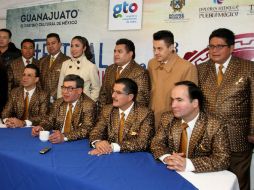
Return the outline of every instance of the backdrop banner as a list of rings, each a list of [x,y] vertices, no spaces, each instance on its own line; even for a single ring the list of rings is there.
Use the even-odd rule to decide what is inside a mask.
[[[120,38],[127,38],[133,41],[136,47],[136,61],[146,67],[148,62],[153,56],[152,36],[155,31],[162,30],[168,30],[172,31],[175,37],[175,48],[179,55],[190,61],[194,64],[198,64],[208,59],[207,48],[209,36],[213,30],[223,27],[232,30],[236,36],[235,55],[254,61],[254,5],[253,0],[165,0],[110,0],[100,0],[98,1],[90,0],[77,1],[13,9],[7,10],[7,26],[13,33],[12,41],[19,47],[20,42],[26,38],[34,39],[36,43],[36,52],[35,57],[40,58],[47,53],[45,42],[45,38],[48,33],[55,32],[59,34],[63,43],[62,51],[70,56],[70,42],[72,37],[79,35],[86,37],[90,43],[92,49],[94,53],[95,62],[100,71],[100,78],[102,79],[105,68],[109,65],[113,63],[113,53],[116,41]]]

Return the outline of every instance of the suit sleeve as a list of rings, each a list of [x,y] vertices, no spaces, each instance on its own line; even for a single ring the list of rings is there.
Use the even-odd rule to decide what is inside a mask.
[[[9,117],[13,117],[14,113],[13,114],[14,108],[14,103],[15,101],[13,97],[16,97],[14,96],[15,92],[11,91],[9,98],[6,105],[5,106],[2,112],[2,119],[9,118]]]
[[[120,146],[121,148],[121,152],[128,152],[145,151],[150,145],[152,135],[153,137],[154,131],[154,116],[152,111],[149,111],[148,113],[143,120],[139,123],[140,127],[140,130],[138,136],[137,134],[135,138],[129,138],[129,140],[124,140]]]
[[[249,135],[252,135],[253,137],[254,133],[254,67],[253,65],[254,63],[249,63],[252,64],[251,67],[250,76],[249,81],[250,79],[250,92],[251,90],[250,97],[251,95],[250,100],[250,110],[251,108],[250,113],[251,111],[250,116],[250,126]]]

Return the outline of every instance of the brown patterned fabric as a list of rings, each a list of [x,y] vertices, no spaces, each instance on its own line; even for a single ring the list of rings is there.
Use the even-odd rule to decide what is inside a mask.
[[[147,106],[149,105],[150,97],[150,81],[148,72],[138,64],[134,61],[131,61],[121,73],[119,78],[129,78],[133,80],[137,83],[138,87],[138,93],[136,101],[140,104]],[[113,102],[112,99],[112,93],[111,95],[113,85],[114,85],[117,68],[118,66],[115,64],[111,64],[113,65],[108,66],[105,72],[104,78],[100,92],[99,99],[99,101],[101,105],[110,104]]]
[[[24,65],[22,57],[20,57],[14,60],[13,60],[8,68],[8,94],[10,94],[11,90],[15,88],[20,86],[20,83],[22,79],[23,74],[25,67],[25,63]],[[33,58],[32,63],[38,66],[38,61]]]
[[[82,94],[77,103],[74,109],[72,116],[72,122],[71,120],[72,125],[69,133],[65,134],[65,137],[67,137],[69,142],[70,141],[84,138],[88,138],[89,133],[94,126],[95,124],[96,110],[96,106],[95,102],[86,95]],[[65,119],[67,108],[68,103],[64,102],[63,98],[59,98],[53,103],[49,116],[43,120],[40,124],[45,130],[58,130],[62,131],[63,126]]]
[[[44,117],[45,118],[48,113],[49,99],[48,94],[38,88],[36,88],[33,94],[29,103],[28,120],[30,120],[31,121],[33,125],[38,125],[41,121]],[[25,108],[24,101],[24,88],[22,87],[17,87],[11,91],[8,101],[2,113],[2,117],[3,119],[11,117],[15,117],[21,120],[24,113],[24,106]]]
[[[227,126],[221,124],[215,117],[209,116],[201,112],[192,132],[188,148],[188,157],[192,162],[195,168],[195,172],[207,172],[223,170],[228,168],[230,161],[230,149],[226,127]],[[165,154],[171,154],[174,152],[179,152],[180,146],[180,140],[182,131],[181,124],[181,119],[176,119],[170,111],[163,113],[159,127],[152,141],[151,146],[151,150],[156,160],[157,159]]]
[[[124,125],[124,129],[122,143],[119,143],[118,139],[120,119],[119,113],[119,109],[115,108],[111,105],[107,105],[103,107],[100,117],[93,130],[91,131],[89,139],[91,143],[96,140],[106,140],[110,143],[118,143],[121,148],[120,152],[126,152],[143,151],[147,150],[150,144],[150,140],[154,133],[154,119],[153,112],[146,107],[141,105],[135,104],[134,105],[125,121]]]
[[[219,87],[217,85],[217,80],[215,64],[211,60],[205,63],[198,65],[199,85],[202,90],[204,94],[205,99],[204,104],[205,109],[208,113],[212,113],[218,115],[227,124],[231,149],[231,151],[235,152],[239,152],[246,151],[251,149],[251,144],[247,141],[247,134],[254,135],[254,64],[252,62],[234,57],[232,57],[226,70],[223,76],[223,79]]]
[[[69,57],[60,52],[56,59],[55,59],[53,63],[50,68],[50,55],[43,57],[39,60],[39,67],[41,74],[40,78],[40,82],[42,89],[49,93],[49,95],[53,97],[56,101],[57,97],[57,90],[60,73],[62,65],[63,62],[71,58],[69,58]]]

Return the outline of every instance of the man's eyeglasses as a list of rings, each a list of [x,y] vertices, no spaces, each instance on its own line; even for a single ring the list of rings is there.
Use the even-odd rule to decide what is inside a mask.
[[[78,88],[71,87],[61,86],[61,90],[64,91],[66,90],[67,92],[71,92],[76,89]]]
[[[228,45],[209,45],[206,47],[210,50],[214,50],[215,49],[220,50],[224,48],[225,47],[230,46]]]
[[[111,92],[112,94],[116,93],[118,95],[122,95],[122,94],[126,95],[130,95],[128,93],[115,90],[112,90]]]

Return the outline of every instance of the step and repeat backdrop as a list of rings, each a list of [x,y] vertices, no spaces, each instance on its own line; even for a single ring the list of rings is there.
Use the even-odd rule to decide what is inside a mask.
[[[25,38],[30,38],[35,40],[36,44],[36,50],[35,57],[39,58],[47,54],[45,37],[49,33],[54,32],[59,34],[63,43],[61,51],[70,56],[70,39],[78,34],[87,38],[93,51],[95,64],[98,65],[100,78],[102,79],[106,67],[113,63],[113,52],[116,40],[120,38],[126,38],[130,39],[135,43],[136,49],[136,61],[146,67],[149,59],[153,57],[152,37],[153,33],[159,30],[168,30],[172,31],[175,37],[175,48],[178,54],[194,64],[198,64],[208,59],[207,51],[208,39],[211,32],[215,29],[223,27],[228,28],[234,32],[236,36],[235,55],[254,61],[254,0],[149,0],[82,0],[78,1],[13,9],[7,10],[7,20],[6,24],[13,34],[12,40],[20,49],[20,42]]]

